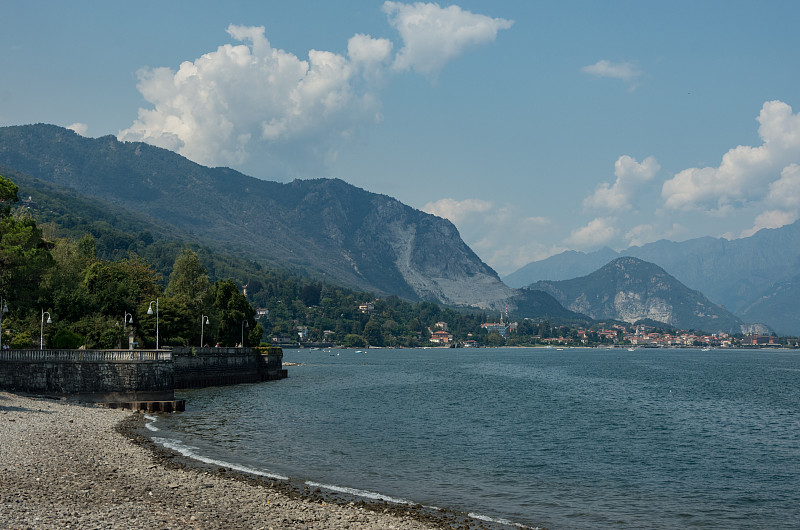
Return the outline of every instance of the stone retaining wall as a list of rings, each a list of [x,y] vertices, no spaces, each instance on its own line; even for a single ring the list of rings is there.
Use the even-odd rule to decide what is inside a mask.
[[[173,348],[173,361],[175,372],[175,388],[193,388],[258,382],[281,378],[282,354],[281,348],[269,348],[266,354],[252,348],[213,348]]]
[[[48,393],[60,396],[69,396],[88,401],[113,401],[124,398],[143,401],[174,400],[174,370],[171,351],[143,350],[5,350],[0,352],[0,388],[9,390],[36,393]]]
[[[175,388],[193,388],[265,381],[286,377],[286,371],[282,369],[282,349],[270,348],[264,353],[252,348],[176,348],[170,350],[0,350],[0,389],[5,390],[66,396],[96,402],[173,401]]]

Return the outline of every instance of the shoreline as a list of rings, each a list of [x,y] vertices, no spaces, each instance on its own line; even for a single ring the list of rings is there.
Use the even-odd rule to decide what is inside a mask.
[[[323,529],[353,528],[366,529],[494,528],[499,526],[453,512],[380,501],[369,501],[279,480],[256,476],[196,461],[160,446],[142,432],[144,414],[42,396],[14,394],[0,391],[0,527],[61,528],[67,526],[86,528],[292,528],[305,526]]]

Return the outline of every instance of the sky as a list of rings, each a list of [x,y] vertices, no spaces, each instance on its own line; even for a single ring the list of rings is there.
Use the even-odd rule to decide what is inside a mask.
[[[87,137],[114,135],[124,141],[143,141],[175,151],[203,165],[230,167],[257,178],[282,182],[311,178],[336,178],[453,221],[465,242],[501,275],[566,250],[593,251],[606,245],[617,250],[662,239],[678,241],[704,236],[739,238],[796,221],[800,211],[800,1],[545,1],[492,0],[430,3],[356,0],[108,2],[0,0],[0,126],[45,123],[68,127]]]

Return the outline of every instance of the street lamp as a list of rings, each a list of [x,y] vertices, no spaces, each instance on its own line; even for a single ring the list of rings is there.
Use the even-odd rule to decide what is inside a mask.
[[[208,316],[202,315],[201,316],[201,336],[200,347],[203,347],[204,326],[204,324],[209,324],[209,320]]]
[[[155,301],[151,301],[148,308],[147,314],[152,316],[153,312],[152,306],[154,302],[156,305],[156,349],[159,350],[159,297]]]
[[[0,350],[2,350],[2,319],[3,313],[8,313],[8,311],[7,300],[0,298],[0,307],[1,305],[0,314]]]
[[[131,313],[125,312],[124,314],[123,325],[124,332],[126,329],[126,325],[129,324],[133,324],[133,320],[132,315]]]
[[[43,310],[42,311],[41,323],[40,332],[40,350],[43,350],[43,327],[45,322],[44,317],[45,314],[47,314],[47,319],[46,323],[51,324],[52,322],[50,313]]]
[[[247,320],[243,320],[242,323],[242,333],[241,347],[244,347],[244,328],[247,327],[249,328],[249,323]]]

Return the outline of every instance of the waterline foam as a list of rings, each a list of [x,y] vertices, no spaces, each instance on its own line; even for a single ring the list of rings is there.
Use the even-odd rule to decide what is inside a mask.
[[[205,457],[195,452],[197,448],[188,446],[183,443],[179,440],[157,437],[151,439],[156,443],[166,448],[177,452],[183,456],[208,464],[214,465],[249,474],[276,480],[289,481],[288,477],[272,473],[266,472],[252,468],[235,464],[221,460]]]

